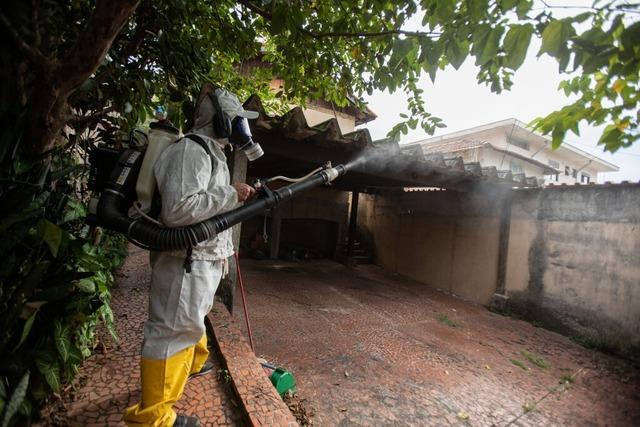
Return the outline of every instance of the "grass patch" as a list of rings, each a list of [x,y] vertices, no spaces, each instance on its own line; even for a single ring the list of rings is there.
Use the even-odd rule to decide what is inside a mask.
[[[217,370],[217,377],[218,379],[226,384],[230,384],[232,380],[232,378],[230,374],[227,369],[222,369],[222,368]]]
[[[451,318],[446,314],[442,314],[438,316],[437,320],[446,325],[455,328],[461,327],[461,324],[459,323],[455,320]]]
[[[532,352],[530,352],[526,350],[522,350],[521,353],[523,357],[525,357],[528,361],[542,369],[546,369],[550,367],[550,365],[543,357]]]
[[[576,379],[574,375],[567,374],[562,376],[559,382],[561,384],[566,384],[564,385],[572,384],[575,380]]]
[[[521,361],[517,359],[511,359],[511,363],[526,371],[527,370],[529,370],[529,368],[525,366],[525,364]]]

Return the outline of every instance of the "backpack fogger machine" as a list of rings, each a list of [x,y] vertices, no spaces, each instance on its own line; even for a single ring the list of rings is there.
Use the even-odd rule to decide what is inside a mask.
[[[90,203],[88,223],[124,234],[134,244],[144,249],[158,251],[172,251],[188,249],[243,221],[258,215],[284,201],[312,188],[328,184],[357,166],[359,160],[335,166],[328,164],[315,170],[300,179],[286,179],[293,183],[275,190],[268,189],[268,182],[282,177],[256,181],[257,197],[234,210],[219,214],[199,223],[179,228],[166,228],[156,220],[160,208],[153,167],[158,157],[166,147],[173,143],[200,143],[197,136],[186,135],[181,139],[178,129],[162,121],[152,123],[148,134],[139,133],[139,137],[130,139],[141,142],[119,150],[104,145],[96,147],[90,154],[90,172],[89,187],[95,194]]]

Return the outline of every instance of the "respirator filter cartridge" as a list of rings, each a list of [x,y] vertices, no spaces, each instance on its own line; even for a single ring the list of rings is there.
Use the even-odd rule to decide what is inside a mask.
[[[257,143],[252,141],[242,148],[243,151],[249,161],[253,161],[263,156],[264,152],[259,143]]]
[[[261,157],[264,153],[260,145],[253,140],[247,119],[242,117],[236,117],[232,124],[232,129],[233,129],[230,140],[232,144],[239,140],[238,147],[240,149],[244,152],[249,161],[253,161]]]

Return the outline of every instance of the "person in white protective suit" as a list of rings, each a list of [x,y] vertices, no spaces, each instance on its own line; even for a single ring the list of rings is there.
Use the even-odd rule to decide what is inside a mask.
[[[204,318],[211,308],[216,290],[222,277],[226,259],[234,253],[229,229],[187,251],[177,252],[152,252],[150,258],[152,272],[149,302],[149,319],[145,324],[141,363],[142,396],[140,402],[126,410],[124,420],[129,426],[199,426],[198,418],[175,414],[172,406],[181,396],[188,378],[212,370],[212,364],[207,362],[208,354]],[[243,183],[231,184],[223,147],[230,142],[227,138],[219,138],[221,132],[214,125],[215,114],[223,114],[229,125],[237,118],[243,119],[247,130],[246,118],[257,118],[257,112],[245,111],[235,95],[208,84],[203,87],[197,104],[193,128],[190,133],[199,136],[208,146],[210,153],[187,136],[181,140],[172,144],[161,154],[154,167],[154,171],[162,201],[160,220],[166,227],[182,227],[200,222],[217,214],[233,209],[253,195],[255,189]]]

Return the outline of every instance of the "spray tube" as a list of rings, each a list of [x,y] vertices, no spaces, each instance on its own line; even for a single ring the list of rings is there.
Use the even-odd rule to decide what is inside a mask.
[[[118,164],[111,177],[110,182],[101,197],[97,207],[97,224],[126,235],[131,242],[145,249],[161,251],[183,250],[192,247],[245,220],[256,216],[303,191],[322,185],[328,184],[346,173],[354,166],[349,164],[332,167],[328,166],[302,181],[272,191],[265,185],[260,186],[259,197],[234,210],[213,217],[197,224],[179,228],[164,228],[144,218],[130,218],[127,213],[136,197],[126,188],[133,188],[133,183],[137,180],[143,162],[141,156],[133,154],[131,149],[122,154]]]

